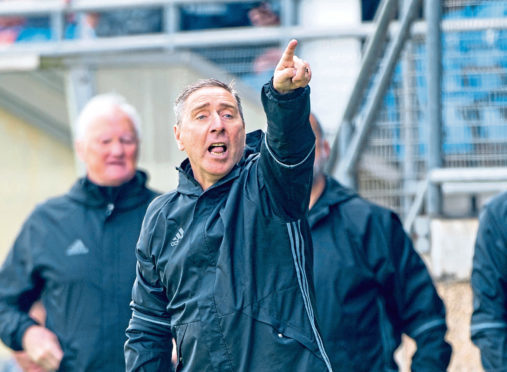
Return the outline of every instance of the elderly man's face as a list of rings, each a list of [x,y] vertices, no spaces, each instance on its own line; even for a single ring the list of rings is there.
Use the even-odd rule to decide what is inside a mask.
[[[136,169],[138,150],[138,140],[134,125],[126,114],[117,108],[113,108],[109,113],[98,117],[91,123],[87,129],[83,139],[77,143],[77,150],[79,155],[85,164],[88,178],[93,182],[102,186],[118,186],[128,181],[134,177]]]
[[[186,152],[190,162],[195,178],[205,190],[230,172],[234,165],[238,163],[242,156],[245,144],[245,128],[239,112],[237,103],[233,95],[223,88],[217,87],[206,87],[198,90],[190,95],[185,102],[181,123],[173,128],[179,149]]]

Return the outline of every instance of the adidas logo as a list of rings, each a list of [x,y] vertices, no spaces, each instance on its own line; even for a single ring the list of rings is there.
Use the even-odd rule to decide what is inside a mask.
[[[184,230],[180,227],[178,230],[178,231],[174,237],[173,238],[170,244],[171,244],[172,247],[176,247],[179,243],[182,238],[183,238],[184,234]]]
[[[78,239],[75,241],[67,248],[66,253],[67,256],[81,255],[90,253],[89,252],[89,250],[80,239]]]

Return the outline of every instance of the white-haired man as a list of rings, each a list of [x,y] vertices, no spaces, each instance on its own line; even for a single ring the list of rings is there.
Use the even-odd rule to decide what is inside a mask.
[[[130,317],[129,305],[132,283],[135,277],[135,246],[146,208],[156,194],[145,186],[147,175],[137,169],[140,132],[139,118],[136,110],[119,95],[106,94],[93,97],[81,112],[76,124],[76,150],[86,167],[86,176],[77,180],[69,192],[38,205],[25,222],[0,271],[0,336],[3,342],[14,350],[24,350],[32,360],[44,370],[77,371],[121,371],[125,370],[123,354],[124,332]],[[40,297],[48,315],[44,327],[28,315],[28,308]]]

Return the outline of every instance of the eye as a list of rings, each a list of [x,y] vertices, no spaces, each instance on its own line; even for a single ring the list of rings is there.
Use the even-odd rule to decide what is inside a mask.
[[[136,143],[136,138],[134,137],[122,137],[121,139],[120,137],[120,142],[123,144],[131,145]]]
[[[100,144],[105,145],[109,144],[113,141],[112,140],[111,138],[103,138],[105,139],[100,139]]]

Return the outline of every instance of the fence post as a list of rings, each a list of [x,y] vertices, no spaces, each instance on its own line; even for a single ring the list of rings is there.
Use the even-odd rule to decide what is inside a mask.
[[[414,46],[411,40],[407,39],[404,52],[401,61],[401,72],[402,76],[400,104],[401,135],[403,146],[403,160],[401,165],[403,174],[403,194],[401,207],[404,217],[408,214],[416,188],[416,167],[415,163],[416,159],[416,148],[418,135],[416,127],[417,123],[416,112],[411,90],[414,85],[416,70],[414,59]],[[403,0],[399,0],[399,7],[400,13],[403,17],[408,11],[408,2]]]
[[[427,35],[426,39],[427,53],[427,95],[428,99],[427,114],[429,133],[427,146],[428,162],[427,168],[429,172],[434,169],[439,168],[443,165],[442,146],[442,113],[441,109],[442,105],[441,99],[442,87],[441,79],[442,75],[441,50],[441,22],[442,6],[440,0],[425,0],[425,16],[427,27]],[[427,196],[427,213],[431,216],[438,216],[442,211],[442,197],[440,185],[430,183]]]

